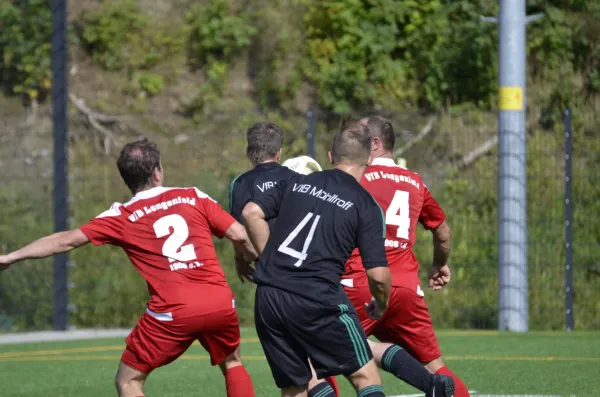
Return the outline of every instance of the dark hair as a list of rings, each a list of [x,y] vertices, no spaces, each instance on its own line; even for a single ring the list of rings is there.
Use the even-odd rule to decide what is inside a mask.
[[[386,119],[380,116],[371,116],[366,118],[367,124],[366,124],[371,134],[371,137],[378,137],[381,141],[384,149],[389,151],[393,150],[395,143],[395,133],[392,124]]]
[[[144,139],[126,144],[121,151],[117,163],[120,174],[123,180],[134,195],[139,191],[151,185],[153,173],[156,168],[161,169],[160,157],[160,153],[155,144],[147,139]]]
[[[258,164],[268,160],[273,160],[282,148],[283,144],[283,133],[280,127],[274,123],[268,122],[257,122],[247,130],[247,147],[246,151],[248,159],[254,164]]]
[[[349,118],[344,118],[342,125],[343,128],[335,135],[331,151],[334,163],[342,161],[346,161],[357,164],[366,164],[371,152],[371,137],[368,128]]]
[[[341,121],[340,132],[346,129],[355,124],[359,124],[359,120],[358,120],[351,115],[347,115],[343,117]]]

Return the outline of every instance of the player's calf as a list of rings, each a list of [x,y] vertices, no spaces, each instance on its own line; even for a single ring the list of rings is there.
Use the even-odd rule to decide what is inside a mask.
[[[352,374],[347,377],[354,387],[357,392],[358,397],[384,397],[385,395],[381,386],[382,382],[380,374],[374,360],[372,358],[368,363]]]
[[[304,386],[294,386],[283,388],[281,390],[281,396],[284,397],[308,397],[308,389],[307,385],[302,385]]]
[[[426,393],[427,397],[451,397],[454,393],[454,382],[452,378],[444,376],[433,375],[419,362],[406,351],[399,346],[386,343],[373,342],[369,340],[369,345],[376,363],[383,370],[392,374],[399,379],[420,390]]]
[[[121,362],[116,377],[115,382],[118,394],[119,397],[143,397],[143,385],[148,375],[134,369]]]
[[[250,377],[242,362],[239,348],[221,362],[219,366],[225,377],[227,394],[227,397],[254,397],[255,394],[251,378]]]
[[[335,381],[335,377],[331,377],[324,379],[318,379],[315,371],[309,359],[310,368],[312,374],[312,378],[309,382],[308,387],[308,397],[335,397],[339,396],[339,392],[334,389],[329,381],[326,381],[327,379]],[[337,386],[337,383],[334,384]]]

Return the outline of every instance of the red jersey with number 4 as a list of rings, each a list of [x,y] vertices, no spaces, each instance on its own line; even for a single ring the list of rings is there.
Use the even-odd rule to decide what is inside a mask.
[[[385,242],[388,265],[392,275],[392,285],[414,289],[422,295],[419,285],[418,263],[412,249],[416,239],[416,229],[418,221],[428,230],[436,228],[445,220],[445,214],[417,173],[395,164],[392,159],[376,158],[367,169],[361,180],[361,184],[375,199],[384,213],[386,226],[386,238]],[[343,279],[352,279],[342,282],[346,285],[367,283],[366,273],[362,265],[359,252],[356,248],[346,264],[346,269]]]
[[[221,310],[224,300],[232,302],[233,296],[217,258],[212,236],[222,237],[225,232],[235,221],[218,203],[196,188],[173,188],[158,187],[137,193],[127,204],[114,203],[111,208],[80,228],[94,245],[110,244],[122,247],[137,270],[146,280],[151,299],[148,303],[149,314],[164,321],[172,320],[174,315],[184,317]]]

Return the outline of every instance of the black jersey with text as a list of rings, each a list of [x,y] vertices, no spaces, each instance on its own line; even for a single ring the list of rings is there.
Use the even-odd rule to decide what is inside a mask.
[[[241,215],[244,207],[252,197],[257,197],[275,187],[279,181],[292,179],[300,175],[294,171],[275,162],[268,162],[256,165],[253,169],[240,175],[231,182],[229,197],[230,214],[239,222],[243,224],[243,220]],[[268,222],[271,227],[273,226],[275,219],[270,219]]]
[[[384,219],[380,208],[371,195],[349,173],[334,169],[300,176],[290,181],[281,181],[273,188],[251,200],[261,207],[267,219],[277,217],[277,221],[271,231],[269,239],[257,265],[254,277],[256,283],[281,289],[313,300],[322,301],[327,296],[337,296],[341,290],[340,280],[344,270],[344,265],[354,248],[359,247],[365,269],[387,265],[384,240]]]

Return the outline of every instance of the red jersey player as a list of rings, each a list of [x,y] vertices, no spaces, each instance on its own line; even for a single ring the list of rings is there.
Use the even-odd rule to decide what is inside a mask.
[[[347,263],[342,283],[348,296],[357,310],[366,334],[375,336],[384,344],[372,345],[374,355],[384,369],[394,373],[393,356],[403,348],[418,360],[433,374],[444,374],[454,378],[456,397],[468,397],[469,393],[463,382],[450,371],[444,364],[424,298],[424,293],[419,284],[418,264],[412,249],[416,236],[417,221],[433,233],[434,249],[433,264],[429,273],[429,287],[436,291],[450,281],[450,271],[447,265],[450,248],[450,229],[445,219],[445,214],[422,181],[418,174],[395,164],[392,154],[394,143],[394,131],[388,120],[374,115],[359,121],[370,129],[372,137],[372,161],[361,180],[361,185],[371,193],[384,212],[386,225],[386,253],[392,277],[392,291],[388,307],[381,320],[370,320],[364,308],[371,299],[359,252],[355,251]]]
[[[160,161],[160,152],[148,139],[124,145],[117,163],[122,179],[135,196],[125,204],[117,203],[88,223],[74,230],[52,234],[7,255],[0,256],[0,270],[4,270],[13,263],[26,259],[41,258],[69,251],[90,242],[94,245],[112,244],[122,247],[138,271],[145,279],[151,296],[146,312],[128,337],[116,379],[119,397],[143,397],[143,383],[151,371],[175,360],[197,339],[210,354],[212,365],[219,365],[225,376],[228,397],[254,396],[252,382],[241,361],[239,352],[240,336],[238,319],[234,306],[234,297],[218,261],[211,235],[229,238],[248,259],[256,259],[256,254],[242,225],[236,221],[213,200],[196,188],[163,188],[163,172]]]

